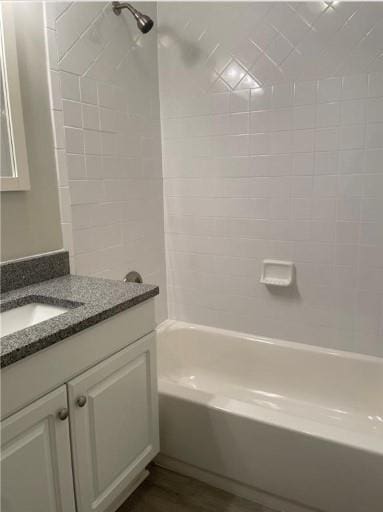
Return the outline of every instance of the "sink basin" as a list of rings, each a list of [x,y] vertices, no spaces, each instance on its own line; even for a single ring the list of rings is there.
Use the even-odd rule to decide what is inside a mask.
[[[36,303],[32,303],[14,308],[0,313],[0,333],[2,337],[7,335],[49,319],[67,312],[70,308],[46,304]]]

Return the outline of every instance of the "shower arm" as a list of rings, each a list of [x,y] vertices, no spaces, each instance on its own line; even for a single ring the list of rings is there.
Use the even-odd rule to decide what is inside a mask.
[[[154,24],[153,20],[148,16],[142,13],[133,7],[130,3],[124,2],[122,3],[118,1],[113,1],[112,4],[113,11],[115,15],[120,16],[122,9],[128,9],[135,19],[136,20],[138,29],[144,34],[145,34],[151,30]]]
[[[117,1],[113,1],[112,3],[113,11],[118,17],[121,13],[122,9],[128,9],[133,15],[137,20],[138,16],[139,18],[137,10],[130,4],[126,2],[120,3],[122,2]]]

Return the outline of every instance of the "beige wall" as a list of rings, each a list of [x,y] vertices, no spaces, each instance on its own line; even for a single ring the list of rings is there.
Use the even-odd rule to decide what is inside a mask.
[[[20,78],[31,185],[31,190],[26,192],[1,192],[1,261],[37,254],[62,248],[62,243],[54,153],[53,137],[50,116],[44,35],[43,8],[41,3],[15,3],[16,23]]]

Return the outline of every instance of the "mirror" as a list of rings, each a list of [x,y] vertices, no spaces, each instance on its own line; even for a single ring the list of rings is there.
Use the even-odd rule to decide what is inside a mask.
[[[1,102],[0,137],[1,164],[0,179],[0,215],[1,221],[0,258],[2,262],[61,249],[62,245],[58,190],[49,88],[48,62],[44,28],[44,3],[35,1],[31,2],[23,1],[4,2],[0,0],[0,63],[2,87],[0,93]]]
[[[20,89],[17,49],[13,8],[11,4],[2,3],[0,7],[0,69],[1,73],[0,81],[1,146],[0,191],[30,190],[30,185],[23,112]]]

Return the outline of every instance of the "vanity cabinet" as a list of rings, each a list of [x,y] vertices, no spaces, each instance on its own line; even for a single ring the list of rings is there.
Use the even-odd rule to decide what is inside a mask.
[[[1,422],[1,511],[6,512],[74,512],[75,508],[74,499],[69,426],[67,419],[67,394],[65,386],[61,386],[7,419]]]
[[[71,379],[61,386],[1,422],[2,448],[2,512],[107,512],[114,511],[139,483],[146,466],[159,451],[157,385],[155,347],[155,334],[152,332]]]
[[[78,512],[103,512],[129,487],[158,452],[159,446],[158,427],[157,379],[155,366],[154,341],[154,333],[142,339],[69,382],[68,390],[74,473]]]

